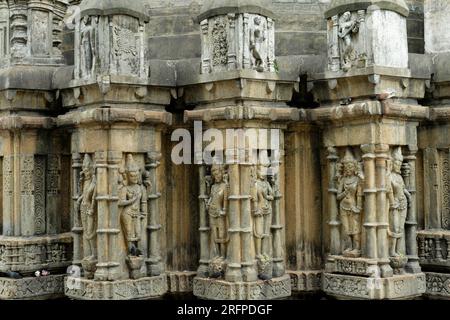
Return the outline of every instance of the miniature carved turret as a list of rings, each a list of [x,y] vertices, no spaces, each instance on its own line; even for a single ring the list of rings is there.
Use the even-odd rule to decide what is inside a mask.
[[[68,5],[68,0],[23,1],[13,0],[5,0],[0,2],[0,60],[2,65],[15,65],[19,64],[34,65],[62,65],[64,61],[62,55],[60,47],[62,40],[63,19]]]
[[[202,43],[202,64],[201,69],[203,74],[232,70],[252,69],[261,72],[275,72],[275,32],[274,15],[269,9],[270,1],[228,0],[226,1],[208,1],[203,7],[198,19],[201,25]]]

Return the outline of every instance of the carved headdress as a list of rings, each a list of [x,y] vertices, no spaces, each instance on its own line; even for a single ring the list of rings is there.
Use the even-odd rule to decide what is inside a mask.
[[[342,159],[342,163],[355,163],[356,161],[356,160],[350,148],[347,148],[345,152],[344,158]]]
[[[403,162],[404,158],[402,154],[402,150],[401,147],[396,148],[393,152],[392,157],[394,161],[398,161]]]
[[[82,169],[84,170],[88,170],[92,169],[93,165],[93,164],[92,160],[89,154],[85,154],[84,157],[83,163],[82,165]]]
[[[139,168],[133,158],[132,154],[128,154],[127,156],[126,163],[126,171],[129,172],[135,172],[139,171]]]

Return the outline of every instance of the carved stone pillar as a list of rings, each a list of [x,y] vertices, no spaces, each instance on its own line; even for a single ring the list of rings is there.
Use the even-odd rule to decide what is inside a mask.
[[[147,265],[147,271],[149,276],[160,276],[164,271],[164,265],[161,254],[161,231],[162,227],[161,222],[161,214],[159,202],[161,197],[161,194],[158,189],[158,169],[160,166],[160,162],[161,154],[158,152],[151,152],[146,156],[147,163],[146,168],[150,175],[151,187],[151,192],[147,195],[150,202],[149,208],[150,214],[148,227],[149,235],[149,257]]]
[[[82,240],[83,229],[81,219],[77,212],[78,200],[80,196],[81,188],[79,184],[80,180],[80,174],[82,166],[82,161],[80,153],[74,153],[72,156],[72,195],[71,214],[73,222],[72,230],[73,236],[73,264],[77,266],[81,266],[81,261],[83,258],[83,238]]]
[[[377,256],[380,264],[381,276],[386,278],[392,276],[393,272],[392,268],[389,264],[388,239],[389,217],[389,212],[387,200],[387,187],[386,180],[389,145],[381,144],[375,146],[376,164],[376,181],[377,193],[376,197],[377,207],[377,219],[378,223],[377,230]]]
[[[208,225],[206,207],[206,200],[209,198],[207,194],[206,167],[205,165],[200,165],[199,172],[199,218],[200,225],[199,229],[200,233],[200,256],[199,267],[197,273],[199,276],[206,277],[208,276],[210,258],[209,254],[210,250],[210,237],[209,235],[210,229]]]
[[[363,154],[365,181],[365,187],[364,191],[365,197],[365,206],[364,204],[365,218],[364,225],[366,232],[366,244],[365,251],[367,257],[373,259],[378,257],[377,250],[377,231],[376,196],[377,191],[376,186],[375,157],[375,145],[363,145],[361,147]]]
[[[406,187],[411,196],[405,227],[405,231],[406,253],[408,257],[408,262],[405,268],[408,272],[415,273],[420,273],[421,269],[419,263],[417,237],[417,203],[416,196],[417,192],[416,185],[416,159],[417,147],[414,146],[409,148],[405,156],[405,160],[407,167],[408,175],[405,179]]]
[[[328,199],[330,222],[329,220],[330,230],[330,255],[337,255],[341,254],[341,243],[340,228],[341,224],[338,219],[338,214],[337,201],[336,197],[337,191],[336,182],[334,178],[336,175],[336,163],[338,159],[337,152],[335,148],[329,148],[328,151],[327,161],[328,159],[329,178]]]
[[[240,224],[241,220],[240,213],[240,177],[238,159],[238,149],[228,149],[227,152],[230,156],[230,162],[228,162],[229,170],[230,187],[229,204],[229,226],[228,230],[229,236],[229,243],[227,255],[229,262],[225,276],[225,279],[230,282],[237,282],[242,281],[241,262],[241,245]]]

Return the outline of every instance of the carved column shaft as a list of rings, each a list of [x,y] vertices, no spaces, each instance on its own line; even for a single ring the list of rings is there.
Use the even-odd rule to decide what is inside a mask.
[[[428,229],[438,229],[442,227],[441,223],[440,212],[440,200],[439,163],[439,156],[437,148],[426,148],[424,151],[424,171],[426,179],[424,179],[424,187],[425,193],[424,197],[425,203],[425,227]]]
[[[330,54],[329,67],[331,71],[336,71],[340,70],[340,57],[338,41],[338,31],[339,25],[338,16],[336,15],[331,18],[328,23],[330,24],[328,32],[328,44],[330,52],[328,53]]]
[[[240,179],[237,149],[230,149],[226,151],[232,154],[231,155],[230,159],[233,159],[228,163],[229,167],[230,190],[229,203],[229,227],[228,231],[229,235],[229,242],[227,256],[228,260],[228,264],[225,276],[226,281],[233,282],[237,282],[242,281],[241,262],[241,239],[240,234],[241,230],[240,221]]]
[[[83,258],[83,250],[82,246],[83,240],[82,238],[83,230],[81,219],[77,207],[78,198],[81,192],[81,186],[79,185],[81,168],[82,168],[82,161],[80,153],[73,153],[72,156],[72,207],[71,205],[73,226],[72,230],[73,236],[73,265],[81,265],[81,261]]]
[[[245,13],[243,15],[243,38],[244,43],[248,43],[250,42],[249,33],[249,18],[250,18],[249,14]],[[243,51],[244,49],[243,56],[243,68],[249,68],[251,67],[250,54],[249,46],[245,45],[244,44]]]
[[[97,182],[97,192],[96,196],[97,204],[98,219],[97,240],[97,246],[98,260],[97,269],[95,273],[95,279],[101,281],[108,281],[109,256],[108,235],[105,231],[109,228],[109,198],[108,175],[108,168],[106,152],[95,152],[95,163]]]
[[[109,205],[109,227],[104,231],[108,238],[108,249],[109,253],[108,262],[109,264],[108,269],[108,281],[116,280],[120,277],[119,262],[120,257],[118,247],[119,249],[119,243],[120,227],[121,229],[118,204],[119,200],[118,191],[118,186],[119,166],[122,159],[122,152],[109,151],[108,154],[108,183]]]
[[[206,175],[206,167],[203,163],[199,168],[199,211],[200,229],[199,227],[200,235],[200,264],[197,272],[199,276],[204,277],[208,276],[209,260],[210,244],[209,246],[210,240],[209,233],[210,229],[208,226],[208,222],[206,210],[206,205],[205,201],[209,198],[207,194]]]
[[[417,273],[422,272],[419,263],[417,240],[417,206],[416,173],[416,158],[417,148],[410,148],[405,156],[405,160],[410,170],[409,176],[406,180],[406,187],[411,195],[410,203],[408,208],[405,227],[405,235],[406,253],[408,257],[408,262],[405,268],[408,272]]]
[[[241,238],[242,260],[242,272],[243,280],[249,282],[257,280],[257,272],[255,266],[255,261],[253,237],[253,231],[251,211],[251,195],[252,181],[251,172],[252,168],[255,164],[250,160],[253,149],[247,149],[246,162],[240,164],[241,175],[240,175],[242,186],[241,213]]]
[[[269,18],[267,19],[268,23],[268,35],[269,39],[268,44],[269,48],[268,49],[268,64],[269,72],[275,72],[275,43],[275,23],[273,19]]]
[[[388,240],[389,218],[389,209],[387,201],[387,187],[386,183],[387,163],[389,149],[389,145],[377,145],[375,150],[376,154],[376,179],[377,193],[376,197],[377,207],[377,218],[378,222],[377,235],[377,245],[379,262],[381,265],[382,277],[388,277],[393,275],[392,269],[389,264],[389,250],[388,252],[389,245]]]
[[[147,263],[148,273],[149,276],[159,276],[164,270],[161,254],[161,228],[159,204],[161,196],[158,190],[158,169],[160,165],[159,159],[161,154],[158,152],[151,152],[147,157],[147,163],[146,168],[150,175],[150,179],[152,186],[151,192],[148,196],[150,204],[150,215],[148,219],[148,232],[150,244],[149,251],[149,258]]]
[[[329,179],[328,198],[329,213],[330,237],[330,255],[337,255],[341,254],[341,244],[340,223],[338,219],[337,192],[336,181],[335,182],[336,172],[336,166],[338,159],[337,150],[334,148],[329,148],[327,157],[328,161],[328,175]]]
[[[237,57],[235,36],[236,32],[236,14],[232,13],[230,13],[229,15],[228,13],[229,29],[229,35],[228,39],[230,39],[229,43],[228,54],[228,70],[232,70],[236,69],[237,65],[236,64],[236,59]]]
[[[203,40],[202,41],[203,50],[202,51],[202,73],[206,74],[210,72],[211,66],[211,61],[210,52],[209,48],[210,44],[208,40],[209,26],[209,21],[210,20],[206,19],[200,23],[202,36]]]
[[[378,254],[377,253],[377,214],[376,199],[377,191],[375,181],[376,174],[375,171],[375,146],[369,144],[361,146],[363,153],[365,183],[365,187],[364,192],[365,196],[364,209],[365,216],[364,227],[366,231],[365,256],[368,258],[377,258]]]
[[[282,195],[280,191],[279,178],[275,179],[274,191],[273,212],[272,225],[271,227],[273,235],[273,277],[279,277],[285,274],[285,264],[283,250],[282,238],[282,234],[283,226],[281,222],[281,211],[280,207],[281,203]],[[272,162],[272,167],[278,168],[278,172],[281,166],[281,162],[277,154],[276,160]],[[280,174],[280,171],[275,174]]]

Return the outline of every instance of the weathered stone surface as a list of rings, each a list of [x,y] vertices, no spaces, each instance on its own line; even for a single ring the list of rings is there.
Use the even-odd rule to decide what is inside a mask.
[[[156,277],[146,277],[136,280],[122,280],[110,282],[108,281],[97,281],[81,278],[68,277],[64,280],[65,284],[65,295],[71,298],[81,300],[124,300],[147,299],[156,298],[164,295],[167,291],[167,276],[164,274]]]
[[[31,277],[20,279],[16,279],[0,278],[0,299],[11,300],[38,300],[60,298],[64,296],[64,281],[65,275],[51,275],[43,277]]]
[[[225,281],[203,278],[198,277],[194,279],[194,295],[201,298],[215,300],[264,300],[285,298],[291,295],[291,282],[289,274],[285,276],[266,281],[246,282],[235,282],[233,283]]]

